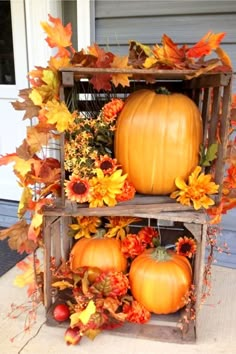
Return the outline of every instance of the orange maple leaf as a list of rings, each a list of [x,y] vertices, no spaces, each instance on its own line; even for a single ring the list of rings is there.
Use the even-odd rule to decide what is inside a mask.
[[[48,63],[50,68],[54,71],[56,70],[56,71],[63,67],[67,67],[71,66],[71,63],[70,58],[66,57],[51,57]]]
[[[17,157],[17,154],[15,153],[10,153],[12,154],[7,154],[4,156],[0,156],[0,166],[9,164],[10,163],[15,162]]]
[[[219,46],[220,43],[224,37],[226,33],[224,32],[220,32],[222,33],[215,34],[210,31],[204,35],[194,46],[187,50],[186,55],[190,58],[199,58],[203,56],[208,55],[213,51],[211,50],[216,50]]]
[[[42,147],[48,145],[49,141],[52,136],[52,135],[49,131],[48,133],[44,130],[42,130],[36,126],[32,126],[34,127],[27,127],[27,143],[29,144],[31,153],[32,152],[35,153],[41,150]]]
[[[36,244],[32,241],[28,239],[28,234],[29,226],[24,218],[10,227],[6,229],[0,231],[0,239],[2,240],[8,238],[8,243],[9,247],[13,250],[15,250],[20,253],[27,252],[25,253],[30,253],[34,251],[36,247]]]
[[[71,23],[69,23],[64,27],[62,23],[61,19],[52,17],[53,16],[49,15],[49,20],[52,24],[52,26],[48,24],[50,23],[45,22],[41,22],[41,25],[44,30],[47,34],[48,36],[46,40],[48,44],[51,48],[58,47],[58,52],[56,56],[64,57],[69,56],[70,56],[70,52],[64,48],[69,47],[71,47],[72,43],[71,40],[72,32],[72,28]]]
[[[112,81],[115,87],[117,87],[119,84],[123,86],[123,87],[128,86],[130,86],[129,79],[132,75],[133,74],[125,74],[118,73],[120,74],[112,74]],[[128,65],[128,56],[122,56],[124,57],[116,56],[115,55],[113,62],[111,63],[111,67],[114,68],[128,69],[132,67]]]
[[[43,72],[45,69],[45,68],[38,66],[36,66],[35,69],[31,70],[28,74],[28,77],[30,82],[33,87],[38,87],[42,85],[43,85],[43,81],[42,76],[43,78]]]
[[[155,57],[160,64],[172,67],[182,67],[185,60],[185,56],[186,46],[183,46],[179,48],[177,44],[173,42],[173,40],[165,34],[164,34],[162,38],[162,47],[156,44],[153,48],[153,53]]]

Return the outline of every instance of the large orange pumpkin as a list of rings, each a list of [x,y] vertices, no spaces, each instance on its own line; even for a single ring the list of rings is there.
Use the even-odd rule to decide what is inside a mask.
[[[153,91],[144,89],[136,91],[129,96],[118,118],[114,144],[115,156],[125,172],[139,193],[146,194],[160,194],[165,195],[170,193],[176,189],[174,181],[176,177],[182,177],[186,179],[197,165],[199,160],[199,155],[200,145],[202,141],[202,119],[198,108],[192,100],[183,94],[158,94]]]
[[[143,305],[148,311],[158,314],[166,314],[175,312],[185,305],[185,297],[187,294],[190,287],[192,276],[192,268],[187,258],[170,251],[166,251],[163,247],[159,247],[157,250],[151,249],[145,251],[132,261],[129,275],[131,291],[135,299]]]
[[[95,267],[100,269],[103,271],[114,270],[112,271],[124,272],[127,267],[127,260],[121,251],[121,245],[120,240],[111,238],[98,238],[94,237],[92,238],[84,238],[76,242],[72,249],[70,253],[70,268],[74,273],[80,267]]]

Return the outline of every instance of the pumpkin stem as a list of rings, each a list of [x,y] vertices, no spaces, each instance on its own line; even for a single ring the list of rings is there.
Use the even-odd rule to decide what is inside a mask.
[[[103,228],[99,228],[95,234],[94,234],[93,238],[99,238],[99,239],[104,237],[105,233],[106,235],[106,230]]]
[[[158,246],[153,253],[153,255],[154,259],[158,260],[160,262],[166,261],[172,258],[168,253],[167,250],[167,248],[162,246]]]
[[[171,92],[165,87],[161,87],[163,86],[159,87],[156,89],[156,93],[158,94],[171,95]]]

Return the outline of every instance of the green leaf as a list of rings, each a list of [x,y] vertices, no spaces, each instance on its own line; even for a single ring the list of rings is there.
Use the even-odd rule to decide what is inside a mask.
[[[217,143],[213,143],[208,147],[206,151],[204,151],[204,147],[202,146],[201,145],[200,152],[201,157],[200,160],[200,165],[203,166],[210,166],[213,161],[217,158],[218,145]]]

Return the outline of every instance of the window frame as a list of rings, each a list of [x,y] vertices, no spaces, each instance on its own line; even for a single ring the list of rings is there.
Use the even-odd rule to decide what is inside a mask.
[[[26,32],[24,0],[10,0],[11,10],[12,26],[13,48],[13,52],[15,71],[15,84],[11,85],[4,84],[0,84],[0,98],[12,98],[17,97],[19,90],[24,87],[28,87],[27,73],[28,71],[27,49],[26,36]]]

